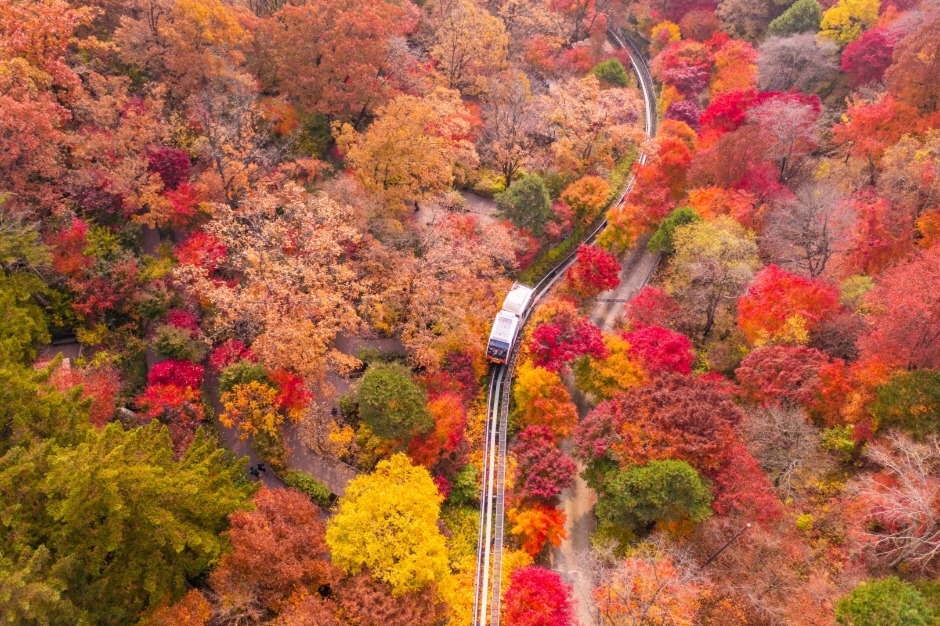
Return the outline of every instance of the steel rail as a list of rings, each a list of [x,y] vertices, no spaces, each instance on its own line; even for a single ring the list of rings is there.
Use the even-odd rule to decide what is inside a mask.
[[[487,626],[487,604],[491,626],[499,626],[501,602],[501,564],[504,529],[507,437],[511,384],[518,352],[517,347],[526,323],[538,304],[576,259],[576,250],[564,258],[535,285],[533,295],[520,317],[519,332],[509,350],[506,363],[492,366],[484,434],[484,451],[473,615],[472,626]],[[608,28],[608,34],[616,44],[629,52],[632,67],[644,99],[645,117],[645,133],[648,139],[653,139],[657,129],[656,98],[653,81],[644,57],[640,50],[621,28]],[[581,243],[592,244],[607,225],[606,217]],[[632,174],[614,205],[619,204],[633,186],[635,179]],[[492,563],[492,590],[488,589],[489,584],[491,551],[493,556]],[[637,162],[641,165],[646,164],[646,154],[641,154]],[[655,264],[643,281],[645,285],[655,268]]]

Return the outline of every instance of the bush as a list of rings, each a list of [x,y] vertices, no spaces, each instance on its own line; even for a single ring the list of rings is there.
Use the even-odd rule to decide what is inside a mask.
[[[286,466],[287,450],[279,433],[272,434],[266,431],[262,430],[256,433],[252,441],[252,446],[259,457],[269,465],[279,475],[284,474],[287,470]]]
[[[383,439],[398,440],[413,436],[418,433],[426,432],[433,427],[433,419],[427,407],[427,397],[425,392],[413,382],[410,371],[403,365],[393,363],[371,365],[354,393],[359,406],[359,411],[362,421],[368,424],[374,434]]]
[[[937,616],[931,609],[919,591],[912,584],[902,581],[894,576],[879,580],[863,582],[850,593],[836,603],[836,620],[844,626],[928,626],[936,623]]]
[[[235,385],[243,384],[247,384],[254,381],[268,385],[272,384],[263,365],[244,359],[223,368],[220,375],[219,384],[221,392],[230,392]]]
[[[629,84],[629,75],[621,62],[615,58],[611,58],[596,65],[589,73],[594,75],[602,81],[611,85],[621,87],[627,87]]]
[[[527,284],[534,284],[540,280],[563,259],[574,251],[580,245],[584,231],[581,227],[577,227],[568,237],[556,246],[550,249],[539,259],[518,276],[520,281]]]
[[[932,434],[940,434],[940,372],[929,370],[915,370],[895,373],[888,381],[877,388],[875,401],[869,409],[876,419],[880,430],[899,426],[917,439]]]
[[[596,514],[601,525],[627,528],[637,534],[649,532],[657,522],[675,523],[687,520],[699,522],[708,518],[712,512],[710,506],[712,497],[710,485],[687,462],[674,460],[651,461],[641,466],[633,466],[607,476],[601,490],[602,494],[596,508]]]
[[[551,207],[551,200],[544,181],[537,175],[531,173],[512,183],[506,191],[496,194],[495,199],[504,215],[518,227],[529,231],[539,238],[544,232],[544,224],[553,218],[554,214]]]
[[[673,241],[673,236],[675,231],[679,226],[683,226],[691,223],[702,221],[702,219],[695,210],[690,207],[679,207],[670,213],[663,221],[653,236],[648,243],[648,251],[655,253],[663,253],[668,254],[674,252]]]
[[[155,330],[151,344],[154,350],[161,356],[178,360],[186,360],[194,362],[199,362],[205,357],[208,347],[198,341],[193,339],[189,330],[161,323]]]
[[[284,482],[289,486],[305,493],[316,503],[323,507],[329,506],[331,497],[331,493],[330,489],[307,472],[296,470],[289,470],[284,473],[283,478]]]
[[[465,466],[458,471],[451,485],[451,490],[448,496],[448,503],[454,506],[462,506],[474,504],[479,500],[478,473],[477,467],[471,463]]]

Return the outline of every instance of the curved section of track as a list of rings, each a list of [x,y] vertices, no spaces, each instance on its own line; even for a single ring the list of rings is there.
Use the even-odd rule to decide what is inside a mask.
[[[484,441],[483,470],[472,626],[500,625],[501,580],[500,576],[504,526],[507,433],[511,383],[518,351],[518,338],[512,346],[506,364],[491,367]],[[653,83],[646,60],[639,49],[620,28],[610,28],[607,33],[613,43],[629,52],[632,67],[644,99],[645,117],[645,131],[648,139],[655,136],[657,126],[656,99]],[[519,328],[521,332],[535,307],[575,261],[576,251],[564,259],[537,284],[532,298],[522,315]],[[586,244],[592,243],[607,226],[606,219],[582,241]],[[634,184],[631,177],[615,205],[620,202]],[[638,163],[645,164],[646,156],[642,154]]]

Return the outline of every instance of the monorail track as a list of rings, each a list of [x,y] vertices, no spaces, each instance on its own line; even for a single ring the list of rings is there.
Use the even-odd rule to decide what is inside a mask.
[[[491,367],[487,401],[487,413],[484,431],[484,452],[473,615],[472,626],[500,626],[501,564],[504,531],[507,434],[511,384],[518,352],[518,340],[531,313],[542,299],[575,261],[576,252],[572,252],[534,286],[534,294],[520,317],[519,331],[516,342],[511,346],[505,363]],[[646,61],[639,49],[620,28],[610,28],[607,33],[616,45],[628,51],[632,67],[643,95],[645,112],[645,132],[648,140],[655,136],[657,126],[656,101],[652,78]],[[591,244],[607,226],[606,218],[582,243]],[[632,176],[615,204],[620,202],[633,185]],[[638,163],[645,164],[646,156],[641,154]]]

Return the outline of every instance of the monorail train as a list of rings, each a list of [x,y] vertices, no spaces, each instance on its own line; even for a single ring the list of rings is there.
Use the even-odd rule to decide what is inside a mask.
[[[501,310],[497,315],[493,324],[487,347],[487,358],[491,361],[497,363],[505,363],[510,349],[514,342],[519,329],[521,318],[535,290],[515,282],[505,299]]]

